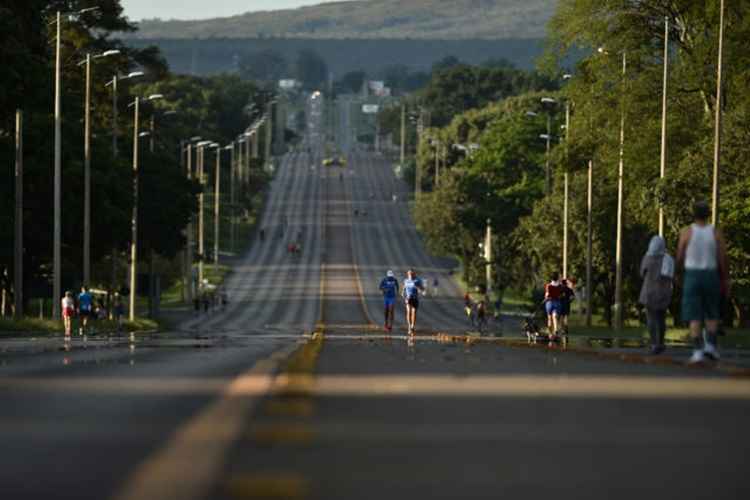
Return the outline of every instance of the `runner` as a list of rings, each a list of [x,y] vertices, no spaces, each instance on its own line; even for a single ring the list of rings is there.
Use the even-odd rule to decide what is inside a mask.
[[[81,319],[81,324],[79,330],[79,335],[83,336],[86,331],[88,325],[88,321],[92,314],[93,310],[93,297],[86,286],[83,286],[78,297],[79,308],[79,315]]]
[[[66,340],[70,340],[72,327],[72,318],[75,313],[75,304],[72,292],[66,291],[64,296],[61,301],[62,314],[65,332],[65,336]]]
[[[395,300],[399,290],[399,285],[392,270],[388,270],[386,276],[381,282],[379,288],[383,294],[384,302],[384,330],[391,332],[393,325]]]
[[[415,271],[411,269],[407,272],[407,276],[404,281],[403,290],[403,296],[405,300],[408,329],[408,333],[412,336],[415,332],[415,328],[417,315],[417,310],[419,306],[419,293],[420,291],[424,292],[424,286],[421,279],[417,277]]]
[[[545,296],[544,300],[547,317],[547,323],[550,340],[557,338],[559,316],[561,309],[561,304],[560,300],[562,292],[562,287],[559,281],[559,274],[556,272],[552,274],[550,282],[545,285]]]
[[[575,300],[575,292],[571,281],[566,278],[561,280],[560,309],[559,315],[560,323],[559,328],[565,337],[568,335],[568,318],[570,313],[572,300]]]
[[[696,202],[693,209],[694,223],[683,229],[680,236],[677,253],[677,266],[684,269],[683,281],[682,310],[683,321],[689,322],[690,332],[694,346],[694,351],[689,363],[702,363],[706,357],[713,360],[719,360],[717,345],[717,332],[721,316],[720,312],[721,296],[728,296],[730,286],[725,243],[721,232],[708,223],[710,208],[705,201]],[[707,330],[705,342],[700,332],[703,322]]]

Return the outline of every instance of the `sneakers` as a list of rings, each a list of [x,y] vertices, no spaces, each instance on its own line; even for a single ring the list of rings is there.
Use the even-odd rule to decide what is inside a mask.
[[[696,349],[693,353],[688,362],[688,364],[697,364],[705,362],[705,358],[703,350],[700,350]]]
[[[705,342],[703,350],[704,357],[708,358],[714,361],[719,361],[720,357],[718,350],[714,345],[709,342]]]

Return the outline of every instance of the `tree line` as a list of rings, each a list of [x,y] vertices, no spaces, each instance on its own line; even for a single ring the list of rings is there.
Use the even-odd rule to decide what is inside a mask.
[[[231,142],[264,110],[271,93],[234,75],[205,78],[172,75],[157,47],[129,48],[113,35],[137,29],[125,18],[119,0],[84,1],[54,0],[32,0],[0,6],[0,59],[5,69],[0,85],[0,156],[3,160],[0,185],[0,269],[5,277],[12,276],[14,249],[14,205],[15,111],[23,112],[23,164],[24,278],[26,297],[51,297],[53,241],[53,129],[56,13],[62,11],[61,23],[62,181],[62,282],[65,290],[81,285],[82,277],[85,71],[79,63],[88,54],[96,56],[115,49],[120,52],[111,57],[95,58],[91,65],[91,188],[92,282],[86,285],[108,288],[124,283],[133,201],[133,108],[129,106],[136,98],[162,93],[163,99],[141,105],[140,130],[152,133],[140,143],[139,256],[155,253],[170,260],[185,246],[184,228],[196,210],[196,195],[202,185],[186,175],[182,145],[194,135],[223,145]],[[266,178],[256,167],[248,189],[240,195],[238,208],[250,210],[253,193],[262,188]],[[117,100],[113,102],[112,79],[119,74]],[[112,118],[115,106],[119,116],[116,128]],[[2,287],[9,292],[9,280],[5,278]],[[95,6],[97,11],[75,12]],[[115,134],[120,154],[114,151]],[[125,78],[136,71],[143,76]]]
[[[475,77],[479,68],[453,69],[458,73],[449,79],[450,70],[434,75],[429,85],[406,101],[412,114],[420,118],[425,128],[417,144],[418,179],[423,190],[414,210],[417,222],[432,249],[460,257],[469,281],[483,282],[484,261],[477,250],[489,218],[496,236],[493,259],[495,288],[535,289],[561,267],[563,250],[564,178],[568,175],[568,274],[582,284],[585,276],[588,226],[588,168],[592,168],[592,306],[611,323],[615,299],[617,222],[619,166],[623,161],[622,192],[622,274],[623,312],[627,318],[638,318],[639,264],[650,237],[658,231],[658,212],[663,209],[665,239],[674,254],[679,229],[690,222],[690,207],[695,200],[711,200],[716,107],[720,107],[722,122],[718,221],[728,240],[733,289],[727,319],[750,323],[750,181],[745,170],[750,158],[748,53],[744,46],[750,35],[749,1],[728,3],[725,16],[723,99],[716,101],[720,1],[707,2],[648,0],[637,2],[562,0],[551,22],[547,53],[540,66],[549,81],[526,74],[510,81],[532,82],[505,88],[506,81]],[[662,179],[660,169],[665,17],[667,22],[666,169]],[[394,108],[380,117],[397,139],[400,109]],[[565,61],[571,51],[583,51],[584,56],[572,67]],[[548,157],[551,174],[551,190],[546,189]],[[412,124],[408,144],[418,141]],[[551,135],[549,158],[543,136]],[[679,300],[670,308],[677,319]],[[563,128],[569,110],[569,128]]]

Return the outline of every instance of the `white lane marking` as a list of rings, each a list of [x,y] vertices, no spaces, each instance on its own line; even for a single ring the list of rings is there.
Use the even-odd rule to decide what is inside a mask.
[[[316,375],[309,388],[315,396],[347,396],[364,397],[393,396],[476,397],[622,398],[631,399],[671,399],[750,400],[750,380],[717,378],[634,376],[554,376],[482,375],[462,377],[446,375],[384,375],[362,376],[348,374],[344,375]],[[283,385],[284,381],[282,376],[276,383]]]
[[[280,361],[290,355],[299,344],[295,343],[276,352],[268,359],[260,361],[249,370],[235,379],[224,389],[220,398],[182,426],[171,436],[165,445],[139,465],[114,496],[112,500],[187,500],[205,498],[223,469],[228,449],[240,436],[247,423],[248,417],[258,398],[249,397],[264,393],[272,386],[274,370]]]

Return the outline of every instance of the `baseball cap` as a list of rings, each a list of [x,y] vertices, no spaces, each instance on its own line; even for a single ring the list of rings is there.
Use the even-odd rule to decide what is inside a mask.
[[[394,272],[392,270],[388,270],[387,273],[387,277],[394,277]]]

